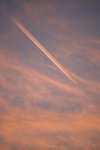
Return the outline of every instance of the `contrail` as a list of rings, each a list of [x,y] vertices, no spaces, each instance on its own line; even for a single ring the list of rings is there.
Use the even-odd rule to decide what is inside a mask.
[[[10,16],[10,17],[13,21],[25,34],[40,50],[55,64],[63,73],[75,83],[78,83],[68,75],[66,71],[58,62],[48,51],[44,48],[32,34],[18,21],[17,21]]]

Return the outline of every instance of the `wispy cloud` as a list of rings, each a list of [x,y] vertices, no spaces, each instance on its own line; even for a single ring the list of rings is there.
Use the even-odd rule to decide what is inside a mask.
[[[57,1],[48,3],[35,2],[19,2],[20,6],[25,12],[20,14],[16,9],[14,16],[24,24],[27,29],[35,36],[62,65],[74,79],[76,79],[78,83],[74,84],[64,76],[56,66],[43,54],[18,28],[14,23],[13,26],[11,20],[2,17],[6,23],[5,24],[6,32],[1,32],[0,39],[0,148],[6,150],[10,149],[11,150],[15,149],[34,150],[32,149],[41,150],[49,150],[82,149],[84,150],[99,149],[100,145],[99,138],[100,140],[100,81],[99,77],[100,71],[100,42],[97,33],[93,34],[92,29],[94,25],[97,25],[97,21],[95,17],[92,17],[86,10],[82,15],[82,19],[76,12],[80,11],[84,8],[85,4],[91,1],[79,3],[80,4],[75,3],[75,8],[71,1],[65,5],[64,1],[57,3]],[[90,31],[86,32],[90,25],[86,20],[86,18],[93,22]],[[91,7],[92,4],[87,6]],[[84,17],[86,12],[87,16]]]

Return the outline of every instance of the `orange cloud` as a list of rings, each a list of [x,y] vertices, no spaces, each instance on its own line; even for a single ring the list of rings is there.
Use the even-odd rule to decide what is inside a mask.
[[[55,4],[44,4],[39,3],[23,3],[26,12],[31,20],[31,25],[28,18],[22,15],[16,16],[22,19],[27,29],[32,26],[32,30],[37,31],[39,29],[40,32],[36,34],[45,45],[53,56],[68,70],[70,75],[78,81],[75,85],[65,78],[65,77],[51,62],[47,61],[40,51],[18,30],[15,26],[9,30],[10,31],[1,35],[2,42],[0,46],[0,148],[5,150],[22,149],[27,150],[27,149],[31,150],[35,149],[44,150],[50,149],[55,150],[61,149],[62,150],[83,149],[88,150],[95,149],[99,149],[100,145],[99,138],[100,140],[100,96],[99,63],[100,58],[99,51],[100,43],[98,38],[90,36],[89,34],[84,32],[81,23],[85,23],[80,21],[80,28],[78,33],[71,25],[77,25],[76,20],[72,20],[65,17],[61,18],[60,13],[57,15],[49,15],[50,11],[57,12],[57,8],[55,11]],[[75,2],[76,7],[69,8],[68,13],[75,9],[79,6]],[[38,26],[36,29],[32,20],[34,18]]]

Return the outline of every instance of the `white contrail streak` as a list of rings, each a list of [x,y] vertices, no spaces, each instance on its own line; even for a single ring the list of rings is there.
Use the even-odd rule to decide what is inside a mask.
[[[44,53],[57,67],[69,78],[75,83],[77,82],[71,78],[67,73],[65,69],[56,61],[58,60],[54,60],[56,59],[44,48],[32,34],[18,21],[15,20],[11,17],[10,17],[17,26],[24,32],[27,37],[29,37],[30,40]]]

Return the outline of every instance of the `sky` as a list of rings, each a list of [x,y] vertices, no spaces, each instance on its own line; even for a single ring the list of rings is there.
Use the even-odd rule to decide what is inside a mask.
[[[100,1],[98,0],[30,0],[0,0],[0,150],[100,150]],[[17,25],[11,18],[11,17],[16,21],[21,23],[38,41],[66,71],[71,78],[78,83],[75,83],[69,78],[42,52],[40,48],[35,45]]]

